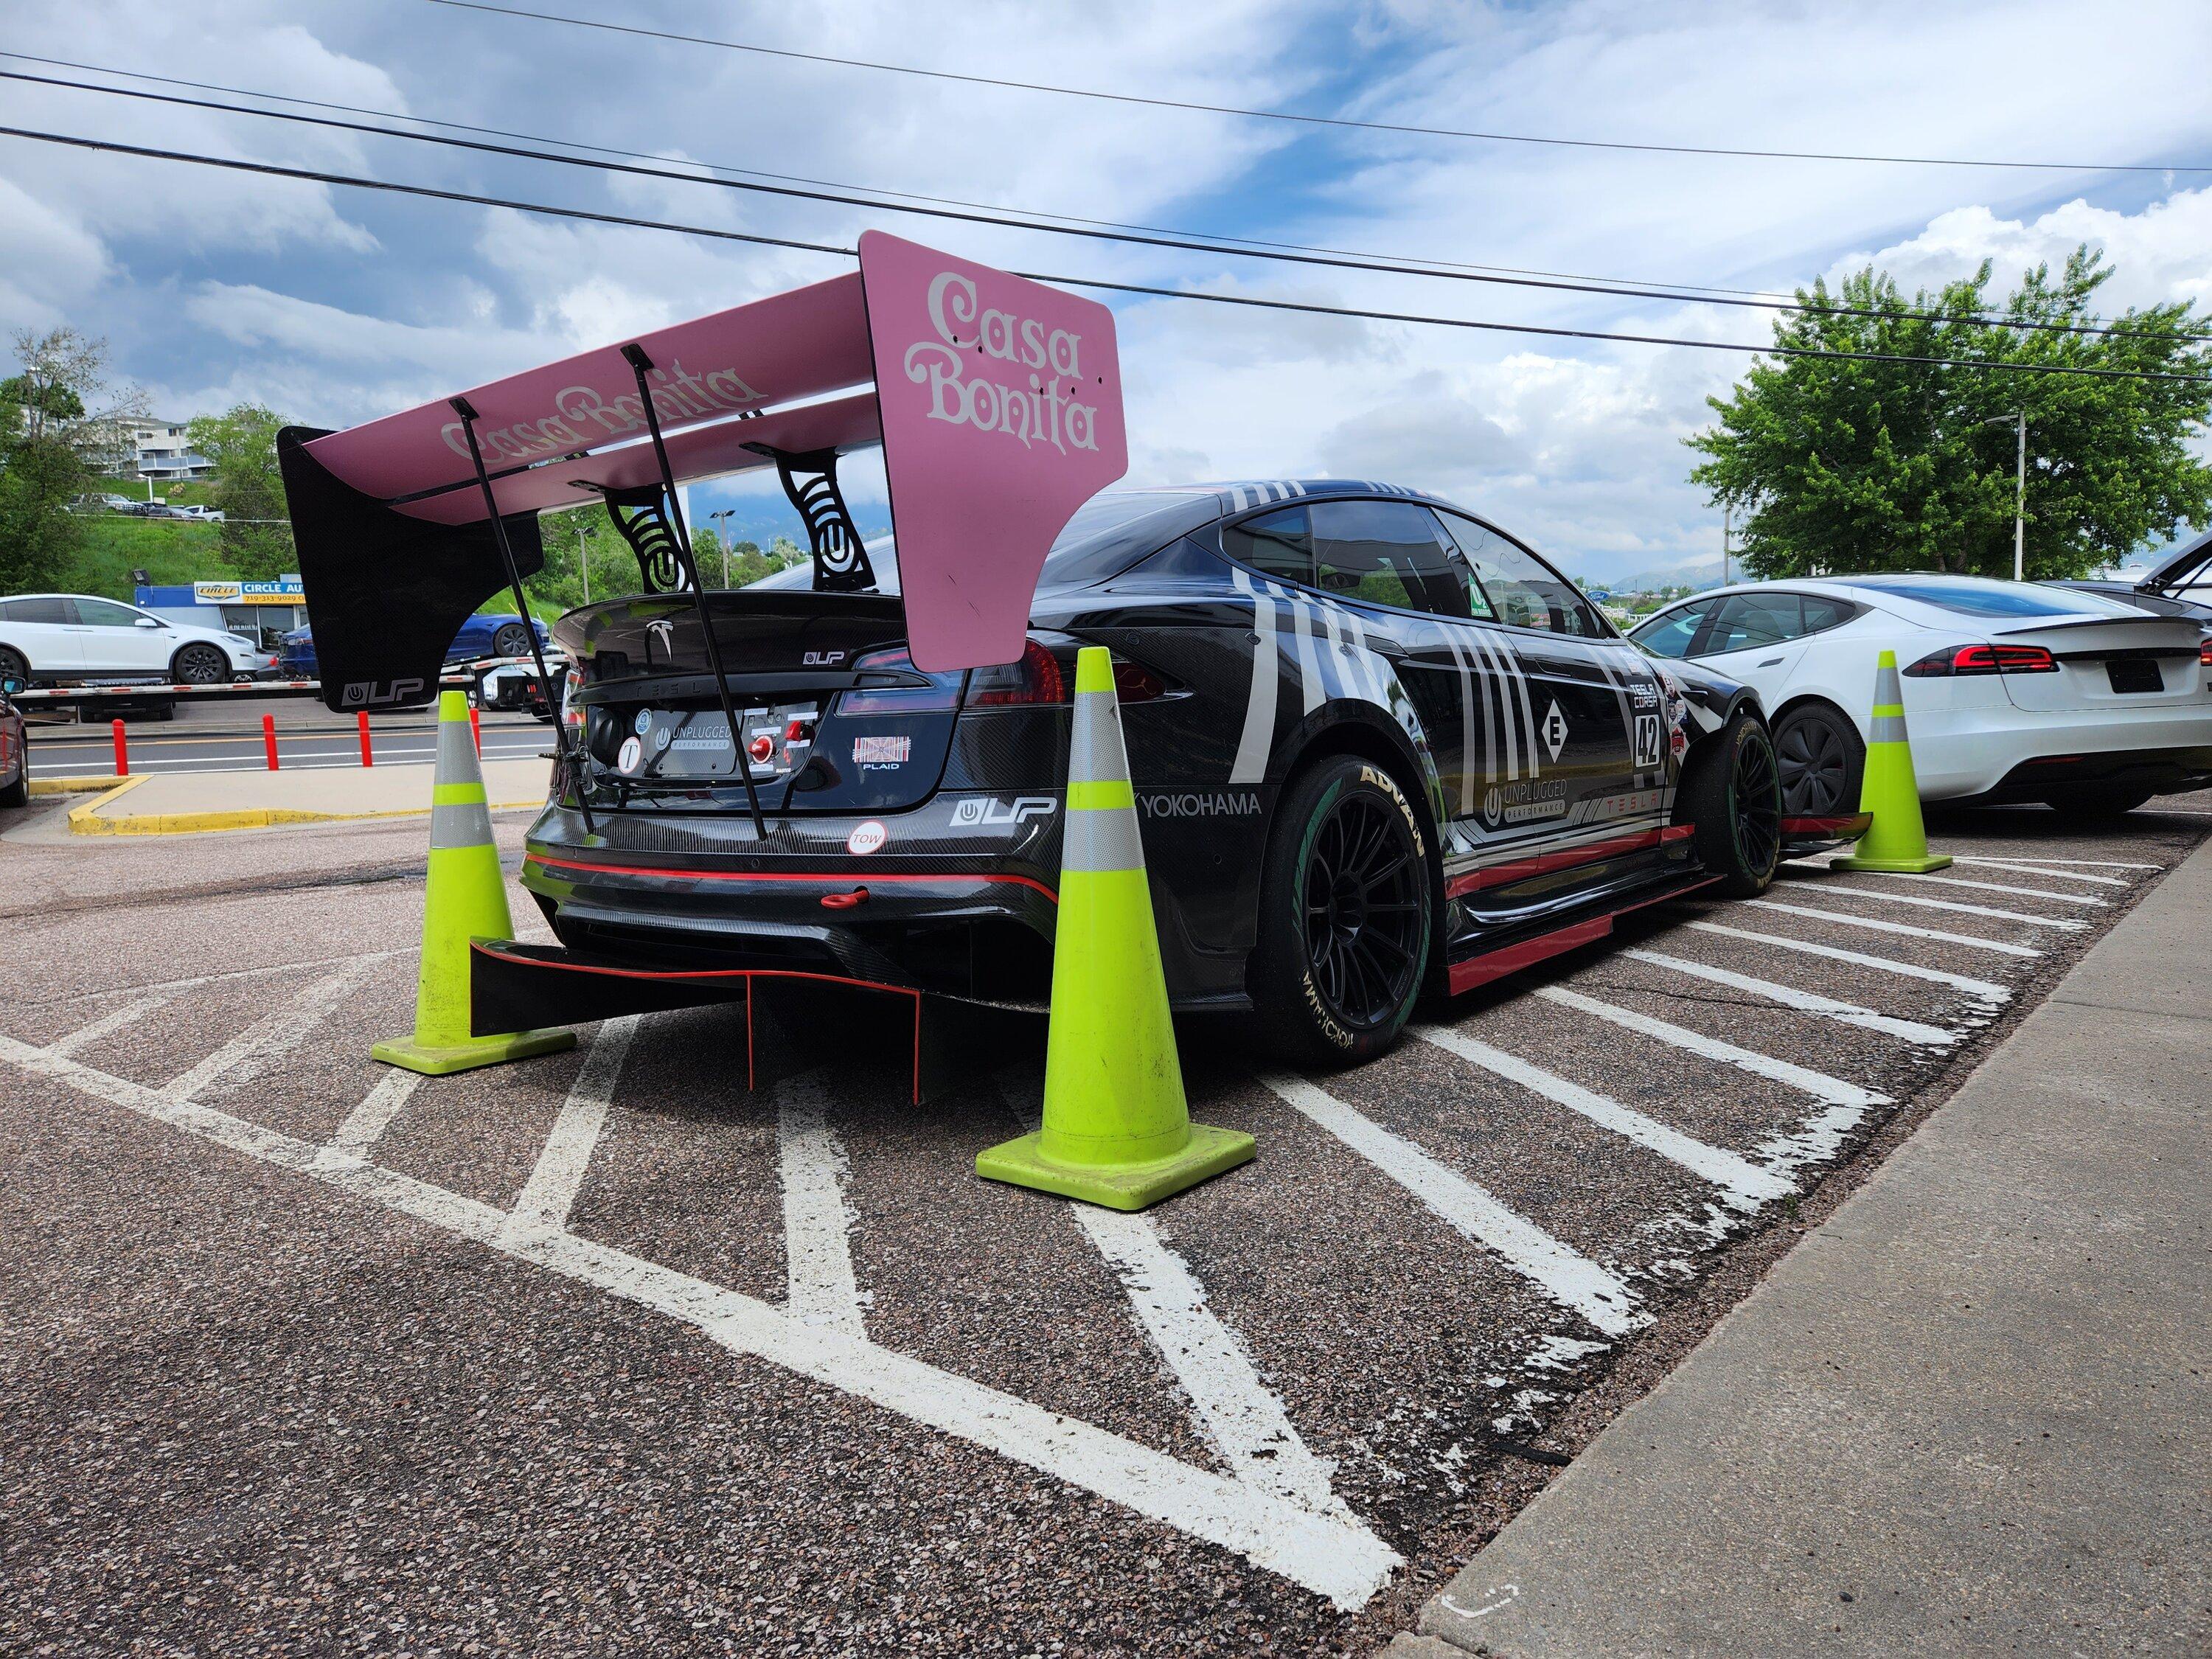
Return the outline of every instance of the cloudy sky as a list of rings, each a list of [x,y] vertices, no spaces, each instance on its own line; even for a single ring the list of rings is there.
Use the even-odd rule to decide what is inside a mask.
[[[2193,297],[2212,310],[2212,171],[2019,170],[1695,157],[1362,132],[970,85],[628,36],[407,0],[210,0],[155,8],[113,0],[5,0],[0,50],[726,167],[1065,215],[1434,259],[1659,283],[1773,290],[1876,259],[1911,284],[1939,283],[1994,258],[2002,283],[2087,240],[2120,266],[2113,306]],[[1691,5],[1670,0],[1327,4],[1199,0],[1055,6],[1000,0],[863,0],[797,8],[730,0],[518,0],[523,6],[812,52],[1210,104],[1307,111],[1404,125],[1640,143],[2212,168],[2212,8],[2194,0],[2083,9],[2071,3]],[[0,140],[0,326],[72,325],[109,339],[116,370],[179,417],[254,398],[310,423],[343,425],[626,334],[849,269],[842,259]],[[1251,312],[1178,300],[1117,300],[1135,483],[1292,474],[1395,477],[1474,504],[1590,580],[1718,564],[1719,516],[1686,481],[1687,435],[1746,361],[1733,354]],[[1768,337],[1764,313],[1170,252],[652,180],[3,82],[4,124],[843,245],[872,223],[990,263],[1144,283],[1487,319],[1755,343]],[[757,533],[787,524],[772,483],[706,492]],[[882,519],[879,472],[854,476],[864,528]],[[145,85],[14,60],[0,69]]]

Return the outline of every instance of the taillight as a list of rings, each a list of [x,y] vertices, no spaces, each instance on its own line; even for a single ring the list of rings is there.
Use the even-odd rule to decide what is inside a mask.
[[[1972,643],[1936,652],[1917,661],[1901,672],[1909,678],[1936,678],[2058,672],[2059,663],[2050,651],[2039,646],[2008,644]]]
[[[839,710],[845,714],[908,714],[951,711],[957,704],[962,675],[957,672],[928,675],[916,667],[906,648],[897,647],[865,653],[851,665],[854,674],[862,678],[862,683],[839,695]],[[871,684],[866,677],[878,677]]]
[[[1022,656],[1015,663],[978,668],[971,676],[966,699],[968,707],[993,707],[1060,704],[1068,702],[1067,679],[1057,658],[1043,643],[1033,638],[1025,641]]]
[[[2200,665],[2208,667],[2212,667],[2212,636],[2207,636],[2201,644],[2199,656]]]
[[[583,673],[580,667],[571,666],[563,676],[560,714],[563,727],[568,732],[580,735],[585,727],[586,712],[576,700],[583,684]]]

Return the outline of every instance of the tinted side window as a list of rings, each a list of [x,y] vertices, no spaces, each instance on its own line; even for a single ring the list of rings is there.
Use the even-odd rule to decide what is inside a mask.
[[[76,612],[72,603],[65,598],[32,598],[10,600],[0,608],[0,616],[16,623],[73,624],[76,621]]]
[[[1470,520],[1446,511],[1437,515],[1473,567],[1474,574],[1496,619],[1511,625],[1589,637],[1606,637],[1607,631],[1573,585],[1522,548]]]
[[[1858,607],[1841,599],[1807,594],[1802,598],[1804,617],[1804,631],[1808,634],[1815,633],[1840,625],[1858,614]]]
[[[1797,638],[1804,631],[1799,597],[1793,593],[1761,593],[1729,595],[1722,601],[1712,631],[1705,641],[1700,655],[1750,649],[1778,644]]]
[[[1470,616],[1468,574],[1464,562],[1449,558],[1433,518],[1420,506],[1405,501],[1332,501],[1316,503],[1310,509],[1318,587],[1381,605],[1462,618]]]
[[[1224,530],[1224,549],[1233,559],[1281,580],[1310,586],[1314,583],[1312,538],[1307,507],[1301,506],[1230,526]]]
[[[85,625],[118,628],[131,628],[137,625],[142,613],[118,603],[91,599],[76,601],[79,621]]]
[[[1629,636],[1632,641],[1651,655],[1670,659],[1685,658],[1711,607],[1711,601],[1696,601],[1656,617],[1634,630]]]

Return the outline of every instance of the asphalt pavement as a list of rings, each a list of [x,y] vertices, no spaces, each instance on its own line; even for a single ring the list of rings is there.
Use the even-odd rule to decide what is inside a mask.
[[[865,1001],[763,1000],[752,1092],[741,1007],[586,1027],[574,1054],[422,1080],[371,1063],[368,1045],[408,1025],[423,852],[419,823],[58,847],[0,827],[0,946],[11,967],[0,1018],[0,1131],[12,1152],[0,1198],[0,1647],[18,1650],[869,1653],[1365,1653],[1413,1622],[1419,1604],[1968,1074],[2074,962],[2212,829],[2212,800],[2197,796],[2089,833],[2030,811],[1937,819],[1942,881],[1795,868],[1765,901],[1671,906],[1611,942],[1455,1004],[1389,1058],[1351,1073],[1285,1074],[1219,1021],[1181,1027],[1194,1112],[1259,1138],[1255,1163],[1133,1218],[976,1181],[972,1158],[1034,1109],[1042,1028],[931,1024],[946,1086],[908,1104],[905,1019]],[[546,936],[517,889],[520,931]],[[511,866],[522,820],[499,826]]]

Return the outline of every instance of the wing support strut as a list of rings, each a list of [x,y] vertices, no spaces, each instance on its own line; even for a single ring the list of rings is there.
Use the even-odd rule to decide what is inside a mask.
[[[569,733],[556,694],[504,522],[498,509],[476,431],[477,411],[465,397],[458,395],[449,400],[465,435],[470,456],[495,542],[528,639],[540,690],[553,710],[556,750],[574,781],[577,801],[587,836],[596,834],[588,802],[589,784],[588,759],[580,755],[572,761],[569,750]]]
[[[675,551],[682,565],[702,630],[705,651],[726,723],[727,736],[735,769],[744,786],[757,837],[763,842],[768,838],[765,822],[741,734],[738,718],[723,667],[719,641],[697,568],[647,374],[653,364],[642,347],[633,342],[620,348],[632,370],[661,477]]]

